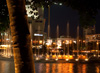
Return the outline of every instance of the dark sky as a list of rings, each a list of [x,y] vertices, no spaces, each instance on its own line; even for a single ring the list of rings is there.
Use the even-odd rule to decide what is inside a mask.
[[[68,34],[72,37],[76,37],[76,32],[78,23],[80,26],[79,22],[79,18],[78,11],[77,10],[73,10],[73,9],[69,7],[56,5],[52,5],[50,9],[50,17],[51,15],[50,22],[50,28],[51,26],[50,31],[51,32],[50,35],[52,37],[56,37],[56,27],[58,23],[59,27],[59,30],[60,34],[59,32],[60,36],[63,35],[67,36],[66,35],[67,31],[66,27],[67,29],[67,23],[69,20],[70,32],[69,30],[70,34]],[[100,25],[99,26],[100,20],[100,10],[96,17],[96,33],[100,33],[99,29]],[[46,20],[45,28],[45,32],[47,32],[48,17],[48,10],[46,7],[44,10],[44,17]],[[82,29],[81,28],[80,33],[82,33]]]

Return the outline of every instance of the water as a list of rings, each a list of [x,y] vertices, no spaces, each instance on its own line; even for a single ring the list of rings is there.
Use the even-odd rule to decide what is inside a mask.
[[[100,73],[100,65],[98,64],[87,64],[73,63],[35,63],[35,67],[36,73]],[[12,61],[0,61],[0,73],[14,73],[14,65]]]

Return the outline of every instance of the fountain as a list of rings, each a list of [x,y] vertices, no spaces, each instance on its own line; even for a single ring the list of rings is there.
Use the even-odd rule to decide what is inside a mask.
[[[39,43],[40,37],[38,35],[38,48],[37,46],[38,50],[38,53],[36,59],[37,60],[39,60],[39,48],[40,50]],[[38,33],[40,33],[40,26],[38,26]]]
[[[67,45],[68,49],[67,55],[69,56],[69,21],[67,24],[67,31],[68,43]]]
[[[57,42],[57,48],[56,46],[57,51],[56,58],[56,62],[58,59],[58,48],[59,50],[58,45],[58,39]],[[57,25],[57,38],[59,38],[59,25]]]
[[[99,41],[97,41],[96,45],[97,43],[97,49],[98,51],[97,50],[98,56],[99,57],[100,57],[99,52]]]
[[[79,24],[77,27],[77,58],[74,60],[78,61],[79,59]]]

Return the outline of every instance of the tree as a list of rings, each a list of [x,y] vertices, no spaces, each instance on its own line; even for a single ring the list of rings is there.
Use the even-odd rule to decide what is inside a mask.
[[[25,0],[6,0],[9,13],[10,24],[11,32],[13,43],[13,49],[14,59],[15,69],[15,73],[35,73],[35,69],[34,65],[33,56],[32,52],[31,39],[28,27],[27,16],[25,8]]]

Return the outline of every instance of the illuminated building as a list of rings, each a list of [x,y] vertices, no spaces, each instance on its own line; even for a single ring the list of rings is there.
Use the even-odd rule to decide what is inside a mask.
[[[91,35],[95,34],[95,24],[94,26],[90,26],[86,28],[83,28],[83,38],[85,39],[86,34],[87,35]]]
[[[43,40],[42,41],[44,40],[44,31],[45,23],[45,19],[43,18],[44,14],[44,8],[42,7],[36,9],[38,10],[34,10],[33,14],[29,14],[31,13],[29,12],[33,10],[30,8],[29,9],[30,5],[26,5],[26,8],[28,16],[29,29],[31,36],[32,43],[33,45],[37,43],[35,41]],[[34,19],[31,17],[34,16]],[[38,42],[37,42],[38,44],[40,43]],[[39,15],[39,19],[38,17]],[[38,15],[35,15],[36,14]],[[35,42],[35,43],[34,44],[34,42]]]

